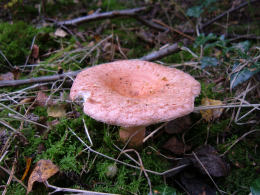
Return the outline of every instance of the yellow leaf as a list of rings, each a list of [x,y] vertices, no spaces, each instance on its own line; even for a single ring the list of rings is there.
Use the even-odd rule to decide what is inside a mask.
[[[44,160],[42,159],[37,162],[36,166],[32,172],[29,178],[28,183],[27,194],[32,190],[33,184],[35,181],[40,182],[44,182],[48,180],[48,179],[59,171],[59,168],[55,165],[49,160]]]
[[[51,105],[53,106],[49,106],[47,110],[48,116],[54,117],[56,118],[65,117],[66,115],[65,105]]]
[[[214,120],[220,117],[223,111],[223,108],[217,108],[219,109],[215,109],[201,110],[200,113],[202,114],[202,118],[204,119],[208,122],[212,120]],[[204,106],[215,106],[224,104],[221,102],[223,101],[211,99],[207,98],[203,98],[201,102],[201,105]]]
[[[59,28],[55,31],[54,35],[57,37],[62,37],[62,38],[66,36],[67,34],[65,31],[60,28]]]

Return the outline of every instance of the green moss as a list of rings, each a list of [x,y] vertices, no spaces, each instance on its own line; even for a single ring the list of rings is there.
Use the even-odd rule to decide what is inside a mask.
[[[29,53],[33,37],[36,35],[39,30],[30,25],[29,25],[24,22],[20,21],[12,24],[6,23],[0,23],[0,48],[3,53],[9,61],[13,64],[17,65],[24,64],[25,60]],[[2,61],[0,68],[1,71],[6,70],[6,66],[8,66],[7,64],[1,56],[1,63]]]

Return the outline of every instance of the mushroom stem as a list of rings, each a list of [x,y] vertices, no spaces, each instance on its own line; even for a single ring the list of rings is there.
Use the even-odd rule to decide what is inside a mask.
[[[130,140],[128,144],[128,145],[133,147],[133,146],[137,147],[142,145],[143,144],[143,140],[145,136],[145,130],[146,130],[145,126],[136,126],[134,127],[121,127],[119,133],[120,138],[123,142],[127,142],[129,138]]]

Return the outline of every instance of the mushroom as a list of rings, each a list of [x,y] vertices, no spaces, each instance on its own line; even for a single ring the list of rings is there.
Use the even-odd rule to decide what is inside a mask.
[[[124,142],[131,137],[130,146],[138,146],[142,145],[142,141],[145,136],[145,127],[149,125],[173,120],[188,114],[194,110],[194,98],[200,94],[200,83],[188,74],[180,70],[160,65],[155,63],[139,60],[122,60],[95,66],[84,70],[77,75],[70,92],[70,98],[74,100],[80,97],[84,99],[84,112],[91,117],[97,120],[108,124],[120,126],[120,137]]]

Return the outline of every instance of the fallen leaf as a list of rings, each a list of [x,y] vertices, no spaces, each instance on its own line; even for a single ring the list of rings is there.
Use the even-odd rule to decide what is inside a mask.
[[[40,90],[37,94],[37,96],[35,100],[36,105],[41,106],[52,105],[53,103],[51,99],[49,99],[48,95],[45,93],[41,91]]]
[[[174,153],[174,154],[178,154],[178,155],[186,153],[184,152],[191,149],[191,147],[186,145],[180,141],[174,136],[168,140],[163,146],[163,148],[168,150]]]
[[[25,157],[26,161],[26,168],[23,175],[21,179],[21,181],[23,181],[27,175],[29,170],[31,166],[31,164],[32,158],[30,157]]]
[[[0,80],[6,81],[9,80],[14,80],[14,74],[11,72],[7,72],[9,73],[1,74],[0,76]]]
[[[67,34],[64,30],[63,30],[60,28],[59,28],[55,31],[54,35],[57,37],[62,37],[62,38],[68,35]]]
[[[44,160],[42,159],[37,162],[36,166],[32,172],[29,178],[28,182],[27,195],[32,189],[33,185],[35,181],[40,182],[44,182],[48,180],[48,179],[59,171],[59,168],[49,160]]]
[[[229,167],[227,163],[220,157],[216,149],[213,147],[209,145],[205,145],[207,146],[204,146],[195,151],[195,153],[197,156],[200,162],[198,162],[198,161],[194,156],[190,158],[193,164],[193,166],[197,168],[201,173],[205,175],[206,174],[204,166],[211,176],[216,177],[220,177],[227,176],[229,171]],[[202,168],[201,163],[203,164],[204,168],[203,166]]]
[[[190,127],[192,123],[189,115],[187,116],[181,117],[167,123],[167,125],[165,127],[165,132],[169,134],[175,134],[182,133]]]
[[[206,120],[208,122],[216,119],[220,117],[224,109],[222,108],[217,108],[219,109],[215,109],[201,110],[200,113],[202,114],[202,118]],[[201,105],[204,106],[216,106],[224,104],[221,102],[223,101],[211,99],[207,98],[203,98],[201,102]]]
[[[216,190],[207,183],[207,181],[198,174],[193,173],[190,171],[185,171],[180,174],[180,181],[181,183],[184,187],[187,190],[188,194],[195,195],[216,195]]]
[[[29,97],[31,98],[26,98],[20,101],[19,103],[21,104],[32,103],[34,99],[35,98]]]
[[[37,59],[39,56],[39,46],[38,46],[35,44],[34,44],[32,49],[31,56],[32,58]]]
[[[65,105],[59,104],[57,105],[53,105],[49,106],[47,110],[48,116],[54,117],[57,118],[64,117],[66,116],[66,112]]]

